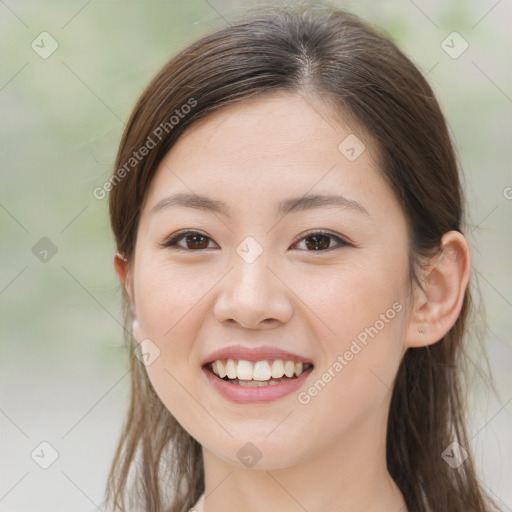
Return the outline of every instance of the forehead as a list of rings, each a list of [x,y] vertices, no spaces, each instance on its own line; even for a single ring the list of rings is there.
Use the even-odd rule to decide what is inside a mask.
[[[357,131],[361,139],[365,137],[348,117],[342,119],[340,115],[335,116],[332,110],[317,100],[307,99],[300,95],[281,92],[273,92],[254,97],[232,105],[226,106],[208,115],[195,123],[182,135],[173,149],[175,153],[180,152],[180,146],[192,144],[197,144],[212,153],[219,153],[228,158],[255,158],[259,160],[279,159],[281,155],[288,159],[300,149],[300,157],[309,156],[317,159],[319,151],[326,153],[331,152],[338,156],[338,146],[345,136]]]
[[[347,119],[336,118],[326,105],[296,95],[281,93],[271,93],[249,99],[220,109],[197,121],[184,132],[159,165],[147,194],[145,211],[173,192],[182,192],[210,196],[227,203],[245,204],[248,208],[261,208],[273,198],[280,199],[310,194],[340,193],[361,203],[369,210],[372,196],[384,209],[392,207],[394,199],[376,164],[376,149],[367,135]]]

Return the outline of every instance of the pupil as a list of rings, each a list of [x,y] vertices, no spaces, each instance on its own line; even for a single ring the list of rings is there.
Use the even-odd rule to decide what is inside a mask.
[[[188,238],[193,240],[192,242],[193,248],[197,248],[201,249],[207,247],[208,243],[204,244],[205,239],[207,238],[202,235],[189,235],[189,237]],[[189,249],[190,247],[191,243],[188,243],[187,245]],[[203,243],[198,239],[203,239]]]
[[[313,246],[314,250],[325,249],[329,247],[329,237],[325,235],[311,235],[313,236],[309,236],[306,240],[314,240],[313,244],[311,244],[306,241],[306,244],[309,250]],[[318,240],[323,240],[323,243]]]

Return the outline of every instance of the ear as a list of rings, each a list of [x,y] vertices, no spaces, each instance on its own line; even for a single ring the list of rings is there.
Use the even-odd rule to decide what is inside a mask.
[[[441,243],[441,253],[435,256],[423,275],[423,280],[425,284],[425,291],[418,287],[415,292],[413,309],[407,331],[405,343],[406,347],[419,347],[433,344],[442,339],[453,326],[459,316],[468,284],[471,265],[470,251],[465,237],[457,231],[449,231],[442,236]]]
[[[132,334],[136,341],[141,342],[144,338],[140,326],[137,314],[133,282],[133,271],[126,258],[118,252],[117,252],[114,258],[114,268],[121,285],[125,291],[128,299],[132,320]]]

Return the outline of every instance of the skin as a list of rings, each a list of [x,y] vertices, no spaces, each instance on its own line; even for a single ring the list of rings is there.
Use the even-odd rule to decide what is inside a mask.
[[[451,230],[442,239],[443,252],[430,262],[422,277],[427,293],[409,282],[407,254],[407,222],[397,200],[377,169],[378,155],[370,138],[347,121],[333,118],[331,110],[318,101],[283,93],[272,93],[218,110],[190,126],[161,162],[147,192],[140,219],[134,258],[128,262],[118,255],[114,260],[118,277],[130,296],[135,340],[151,339],[161,353],[146,369],[159,398],[182,425],[203,447],[207,496],[195,510],[210,512],[225,510],[307,512],[406,512],[403,496],[388,474],[385,461],[386,424],[393,381],[405,350],[437,342],[453,325],[459,315],[469,275],[470,255],[464,236]],[[263,404],[234,404],[215,392],[202,373],[201,363],[212,351],[238,342],[251,346],[268,344],[310,357],[315,367],[300,391],[307,390],[351,345],[357,335],[372,325],[396,303],[403,307],[306,405],[298,401],[297,393]],[[274,209],[278,201],[307,194],[338,194],[359,202],[369,213],[333,206],[277,215]],[[184,207],[167,207],[152,215],[150,211],[159,201],[177,192],[205,195],[228,204],[232,217]],[[188,251],[161,246],[171,235],[190,228],[207,237],[199,250],[188,238]],[[310,230],[328,231],[352,244],[339,246],[335,238],[322,239],[333,249],[314,251],[314,241],[303,236]],[[356,134],[367,148],[352,162],[337,147],[350,134]],[[255,239],[264,252],[250,265],[235,250],[248,235]],[[247,442],[252,442],[263,455],[254,467],[246,468],[236,454]],[[178,243],[187,248],[187,238]]]

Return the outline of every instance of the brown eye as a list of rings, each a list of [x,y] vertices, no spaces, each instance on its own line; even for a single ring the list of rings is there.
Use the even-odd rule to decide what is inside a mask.
[[[329,248],[330,244],[330,237],[326,235],[313,235],[305,238],[311,242],[306,242],[306,246],[308,249],[319,250],[323,250]]]
[[[350,245],[339,237],[330,233],[318,232],[313,232],[308,234],[301,239],[297,245],[305,241],[306,252],[325,251],[331,249],[335,249],[337,246],[331,246],[331,242],[334,240],[337,244],[338,247]]]
[[[189,235],[183,238],[188,241],[186,243],[188,249],[204,249],[208,247],[208,238],[202,235],[196,234],[198,235]]]
[[[171,238],[163,244],[166,247],[171,247],[179,249],[190,250],[198,250],[207,249],[209,244],[210,238],[200,233],[191,231],[193,232],[188,232],[177,235]],[[179,244],[180,240],[185,240],[185,246]]]

